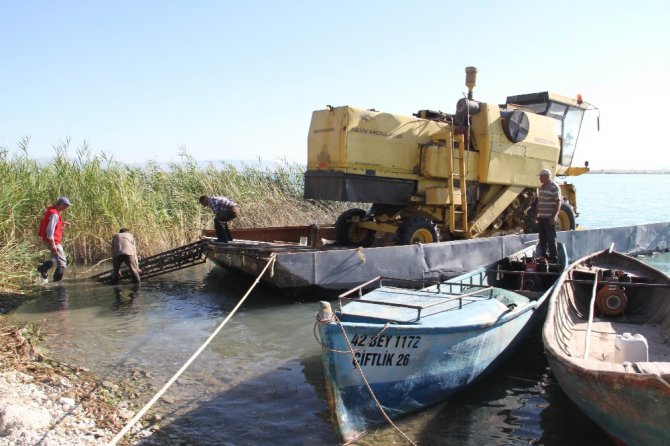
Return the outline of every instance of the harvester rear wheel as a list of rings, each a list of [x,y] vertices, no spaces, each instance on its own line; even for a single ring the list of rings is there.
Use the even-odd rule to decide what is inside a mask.
[[[524,220],[524,233],[528,234],[533,233],[538,233],[538,226],[535,221],[537,214],[537,203],[535,200],[531,205],[526,214]]]
[[[556,231],[564,231],[576,229],[576,217],[573,208],[567,203],[562,203],[555,223]],[[534,222],[537,214],[537,204],[535,201],[529,209],[524,220],[524,233],[538,233],[538,224]]]
[[[575,213],[573,209],[570,205],[566,203],[562,203],[556,220],[556,231],[563,231],[572,230],[576,229],[576,220]]]
[[[363,220],[366,215],[366,211],[358,208],[352,208],[342,213],[337,219],[335,223],[335,232],[337,244],[343,246],[361,246],[366,247],[371,246],[375,238],[375,231],[358,227],[358,222]]]
[[[423,217],[409,217],[401,223],[396,233],[397,242],[402,245],[406,245],[418,243],[431,243],[439,241],[439,233],[435,223],[428,219]]]

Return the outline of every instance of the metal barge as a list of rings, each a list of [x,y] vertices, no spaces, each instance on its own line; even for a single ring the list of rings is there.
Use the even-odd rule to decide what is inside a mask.
[[[313,225],[296,227],[237,229],[232,230],[236,240],[227,244],[211,241],[207,251],[208,259],[224,269],[255,278],[266,264],[272,252],[277,254],[273,272],[262,277],[262,283],[274,287],[292,299],[302,301],[333,298],[341,292],[378,276],[430,281],[443,280],[488,264],[494,259],[502,258],[520,250],[537,240],[537,234],[511,235],[425,244],[348,248],[323,245],[334,238],[332,227],[320,227]],[[569,258],[574,259],[607,248],[613,243],[617,251],[630,254],[640,254],[670,250],[670,222],[608,228],[559,232],[558,241],[565,243]],[[205,237],[213,234],[208,231],[204,231]]]

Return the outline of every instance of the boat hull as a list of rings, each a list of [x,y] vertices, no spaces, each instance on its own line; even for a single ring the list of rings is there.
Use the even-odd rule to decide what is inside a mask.
[[[621,376],[592,373],[586,373],[580,368],[571,366],[547,353],[548,362],[553,373],[562,389],[575,404],[610,436],[622,444],[630,446],[670,445],[670,430],[667,425],[670,418],[670,391],[668,384],[655,377],[649,376],[643,379],[632,379]]]
[[[229,244],[211,242],[208,253],[208,259],[224,269],[255,279],[262,270],[273,252],[277,254],[273,272],[262,277],[261,282],[281,291],[292,300],[300,301],[330,299],[344,291],[377,276],[385,276],[409,279],[444,280],[486,265],[493,259],[499,259],[519,251],[537,239],[537,234],[513,235],[425,244],[363,248],[343,248],[318,246],[321,239],[317,240],[310,235],[309,226],[299,233],[292,231],[287,237],[275,227],[266,235],[259,230],[249,233],[232,231],[237,240]],[[670,222],[653,224],[600,229],[559,232],[558,240],[565,243],[568,254],[571,258],[576,258],[608,247],[613,241],[620,252],[635,253],[667,250],[670,246]],[[308,246],[301,246],[293,240],[300,234],[308,239]],[[289,243],[275,243],[268,240],[282,240],[287,238],[295,242]],[[260,242],[243,242],[244,237]],[[318,238],[322,232],[316,232]]]
[[[388,416],[392,419],[448,399],[452,395],[465,389],[508,357],[533,328],[533,324],[529,323],[535,313],[532,307],[496,325],[461,331],[437,328],[418,330],[414,327],[389,327],[378,337],[380,326],[349,325],[345,327],[348,338],[354,342],[353,347],[362,371],[374,394]],[[368,427],[384,423],[384,418],[349,353],[336,353],[331,350],[348,352],[349,348],[338,324],[319,324],[320,336],[324,343],[323,356],[327,389],[342,437],[345,441],[350,441],[364,433]]]
[[[360,436],[370,427],[385,422],[385,415],[393,419],[448,399],[452,395],[465,389],[506,360],[527,337],[539,327],[545,316],[547,298],[555,280],[567,265],[567,253],[563,244],[559,244],[559,263],[538,272],[532,246],[492,264],[444,282],[416,290],[383,285],[352,301],[337,312],[337,318],[328,319],[327,312],[317,317],[329,401],[343,440],[347,442]]]

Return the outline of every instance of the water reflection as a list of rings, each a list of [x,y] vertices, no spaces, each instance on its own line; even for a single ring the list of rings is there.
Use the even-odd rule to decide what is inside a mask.
[[[112,306],[112,309],[118,311],[121,315],[126,314],[136,313],[140,310],[138,305],[134,305],[135,299],[139,297],[140,285],[135,284],[129,288],[124,289],[122,286],[114,286],[114,292],[115,300]]]

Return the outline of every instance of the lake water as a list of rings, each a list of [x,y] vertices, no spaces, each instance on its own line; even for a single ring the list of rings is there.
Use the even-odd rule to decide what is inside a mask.
[[[270,291],[257,288],[237,314],[148,414],[160,414],[164,420],[161,432],[153,437],[155,444],[186,445],[337,445],[336,429],[330,424],[323,383],[320,349],[312,334],[318,303],[295,304]],[[89,368],[107,380],[119,382],[139,376],[146,385],[140,400],[148,401],[181,366],[225,318],[251,284],[208,264],[147,280],[138,291],[129,286],[113,287],[68,278],[60,285],[46,285],[39,298],[28,301],[7,317],[16,321],[40,323],[47,335],[46,343],[50,357]],[[540,336],[534,336],[504,365],[468,391],[443,404],[398,421],[397,425],[419,445],[612,445],[607,436],[572,404],[554,380],[543,356]],[[665,201],[670,189],[670,175],[588,175],[572,180],[578,187],[579,225],[592,228],[664,221],[670,221],[670,212]],[[384,426],[356,443],[362,445],[403,444],[402,438]],[[670,273],[670,254],[666,253],[644,259]]]
[[[670,174],[588,174],[568,179],[577,187],[577,208],[580,215],[577,220],[578,224],[587,228],[596,228],[622,226],[665,221],[670,221],[670,206],[668,199],[670,192]]]

